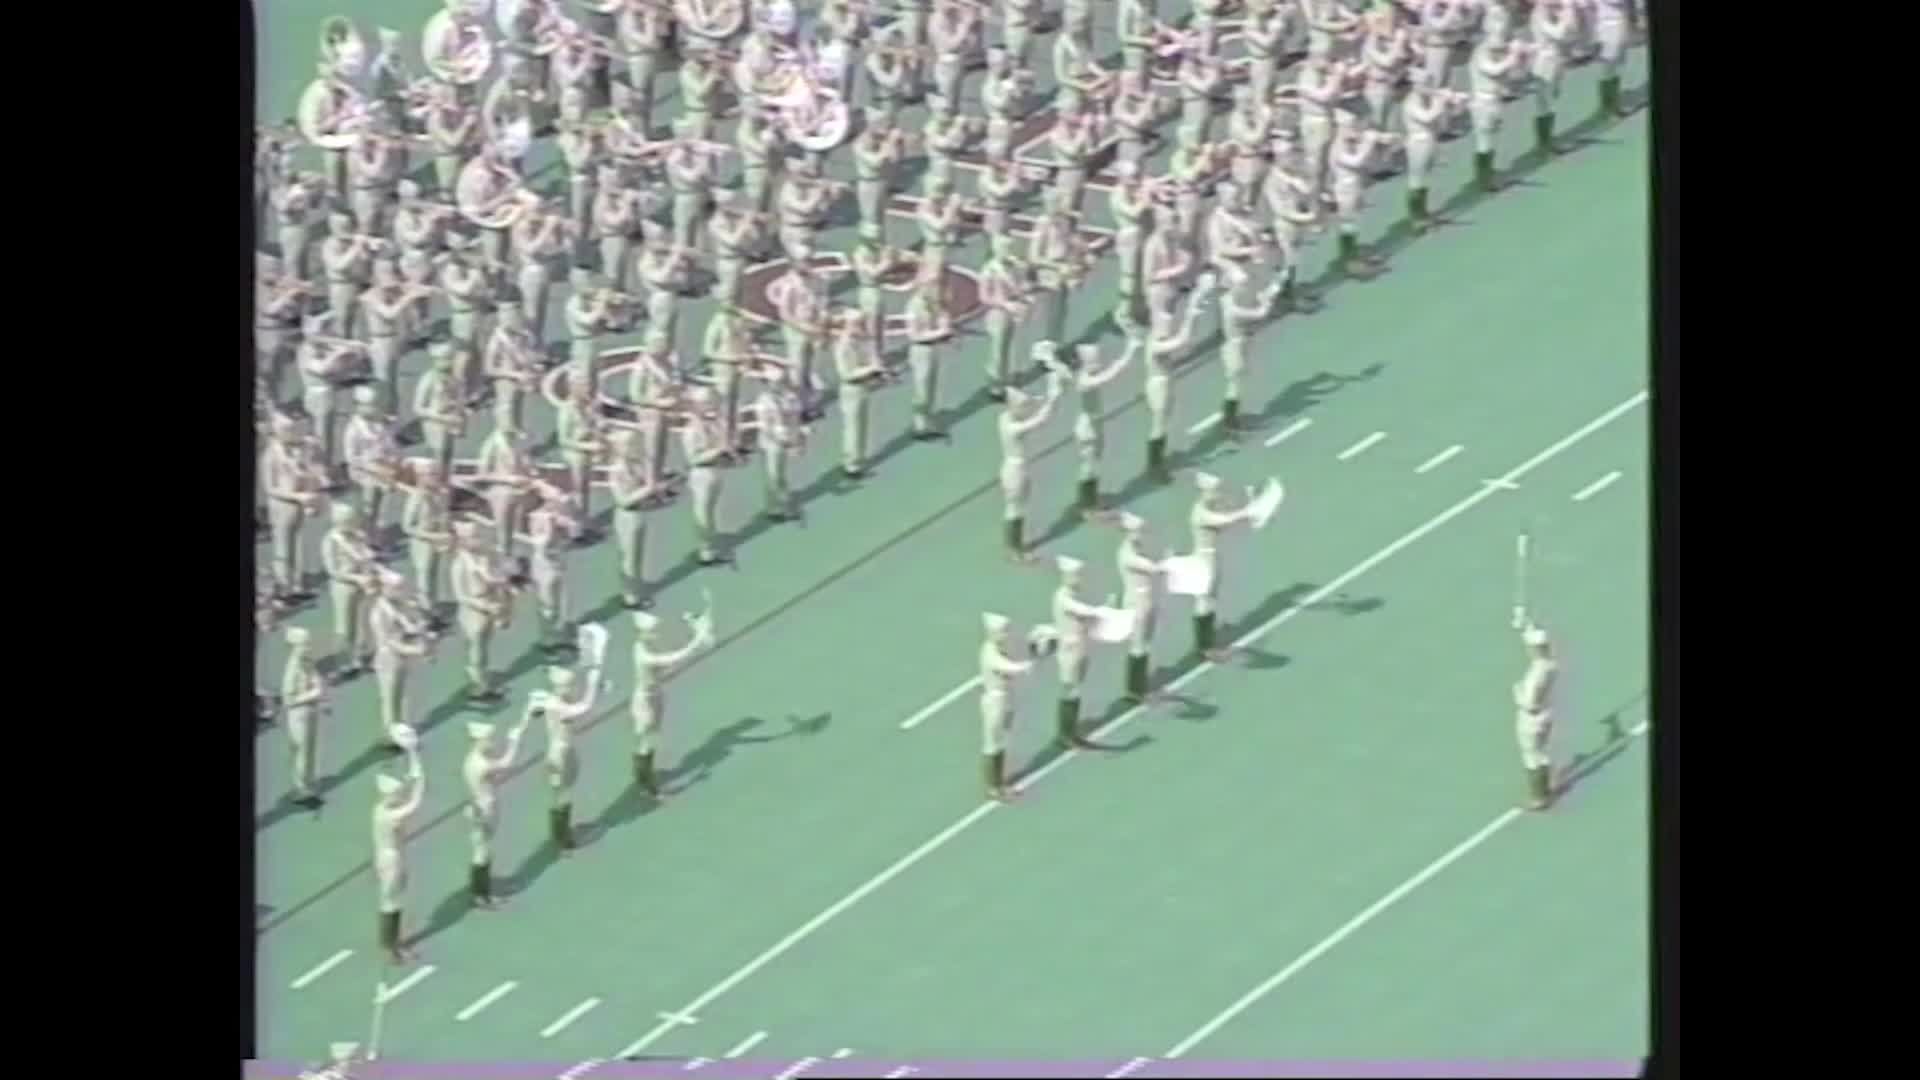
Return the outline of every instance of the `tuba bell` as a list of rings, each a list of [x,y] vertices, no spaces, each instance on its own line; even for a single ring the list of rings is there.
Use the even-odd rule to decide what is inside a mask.
[[[366,43],[349,18],[342,16],[331,16],[322,24],[319,48],[321,63],[327,74],[342,81],[353,82],[364,73],[368,60]]]
[[[422,32],[422,57],[429,70],[439,79],[457,86],[472,86],[484,80],[493,67],[494,45],[481,27],[462,13],[457,15],[451,10],[443,10],[430,17]]]

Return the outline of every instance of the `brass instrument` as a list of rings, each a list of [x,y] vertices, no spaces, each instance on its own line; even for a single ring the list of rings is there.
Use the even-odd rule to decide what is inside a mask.
[[[429,18],[422,31],[422,59],[434,76],[453,86],[473,86],[483,81],[492,69],[495,57],[493,43],[483,29],[468,17],[460,17],[450,10],[442,10]]]
[[[721,9],[717,14],[709,11],[703,0],[672,0],[673,12],[687,30],[702,37],[712,39],[729,39],[745,26],[748,6],[741,0],[718,0]]]

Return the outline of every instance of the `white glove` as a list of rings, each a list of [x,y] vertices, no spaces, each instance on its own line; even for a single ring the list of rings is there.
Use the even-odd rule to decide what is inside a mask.
[[[1511,621],[1511,628],[1517,631],[1523,629],[1527,622],[1526,612],[1523,606],[1515,605],[1512,610]]]

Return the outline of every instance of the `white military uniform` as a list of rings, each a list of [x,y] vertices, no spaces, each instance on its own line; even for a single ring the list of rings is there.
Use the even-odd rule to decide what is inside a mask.
[[[1104,448],[1102,388],[1118,376],[1127,365],[1136,349],[1130,347],[1105,368],[1094,369],[1093,364],[1098,358],[1097,347],[1086,346],[1081,348],[1073,376],[1076,405],[1073,433],[1079,460],[1078,505],[1084,511],[1097,511],[1099,504],[1099,467]]]
[[[371,834],[379,896],[379,909],[383,917],[383,936],[392,935],[383,944],[392,952],[398,952],[398,921],[408,880],[407,869],[403,855],[404,831],[407,823],[424,802],[425,787],[424,775],[418,756],[411,752],[408,779],[403,782],[381,773],[381,796],[371,812]]]
[[[1549,745],[1553,722],[1553,699],[1558,670],[1557,661],[1550,656],[1534,655],[1520,679],[1513,687],[1513,697],[1516,708],[1516,731],[1523,767],[1530,771],[1551,767]],[[1529,644],[1547,641],[1544,634],[1531,626],[1527,632]]]
[[[987,782],[990,795],[1004,797],[1004,758],[1013,718],[1013,684],[1016,678],[1030,671],[1033,666],[1032,660],[1016,660],[1004,653],[1002,647],[1008,633],[1008,624],[1004,617],[989,614],[985,617],[986,637],[978,652],[981,689],[982,752],[986,756]]]
[[[477,723],[468,726],[473,743],[463,763],[462,774],[469,796],[465,812],[470,828],[471,855],[470,870],[470,888],[476,900],[484,905],[493,900],[491,878],[492,842],[499,825],[499,787],[518,755],[520,744],[534,711],[531,702],[510,734],[506,746],[496,755],[488,744],[493,728],[491,724]]]
[[[1059,562],[1063,577],[1052,598],[1053,625],[1058,636],[1056,653],[1062,697],[1059,721],[1061,737],[1070,740],[1077,739],[1079,707],[1092,649],[1091,630],[1100,618],[1101,607],[1084,602],[1079,595],[1079,577],[1082,567],[1080,561],[1063,557]]]
[[[1144,542],[1144,521],[1128,513],[1122,519],[1125,536],[1117,550],[1116,563],[1124,588],[1124,605],[1134,616],[1129,646],[1129,666],[1138,668],[1139,688],[1129,690],[1136,696],[1143,696],[1147,661],[1158,610],[1163,571],[1160,562],[1146,553]]]
[[[683,451],[688,465],[689,492],[698,538],[700,560],[707,563],[719,561],[722,557],[718,549],[719,531],[717,517],[723,482],[723,464],[727,451],[719,421],[695,413],[681,430]]]
[[[414,613],[407,610],[398,594],[401,580],[398,575],[383,578],[382,594],[373,602],[369,618],[369,627],[375,650],[374,663],[382,734],[395,726],[406,722],[405,693],[408,670],[412,663],[427,652],[426,643],[419,635],[425,628],[418,625]]]
[[[488,659],[497,617],[489,608],[496,602],[493,595],[495,567],[486,553],[464,547],[455,554],[451,572],[452,590],[459,606],[458,621],[467,645],[467,671],[471,690],[481,696],[489,696],[493,693],[491,673],[488,668]]]
[[[1205,593],[1194,598],[1196,616],[1203,618],[1213,615],[1220,595],[1221,569],[1219,547],[1219,538],[1222,531],[1247,520],[1243,510],[1221,511],[1209,505],[1213,492],[1217,490],[1218,480],[1206,474],[1200,474],[1201,495],[1193,505],[1189,517],[1193,552],[1208,568],[1208,587]]]
[[[998,430],[1003,458],[999,479],[1003,496],[1007,547],[1017,558],[1024,554],[1023,524],[1026,504],[1031,488],[1028,466],[1028,439],[1048,422],[1059,395],[1058,376],[1049,379],[1048,393],[1028,416],[1020,416],[1020,406],[1029,400],[1026,394],[1010,387],[1007,391],[1007,402],[998,420]]]
[[[680,649],[655,652],[651,645],[658,623],[657,616],[637,612],[635,619],[637,634],[632,651],[635,686],[630,701],[630,713],[634,728],[634,765],[636,782],[651,794],[659,795],[653,767],[657,742],[665,723],[667,712],[665,685],[681,665],[712,640],[710,627],[704,620],[693,620],[693,636]]]
[[[550,505],[542,505],[529,516],[530,571],[541,621],[541,644],[554,644],[565,640],[569,607],[566,585],[566,549],[571,540],[574,522],[565,512]]]
[[[645,568],[646,502],[652,495],[652,479],[641,455],[639,433],[622,431],[614,443],[615,451],[609,464],[609,479],[612,490],[614,539],[618,548],[622,599],[630,606],[640,604]]]
[[[326,684],[305,644],[306,631],[299,629],[301,644],[291,650],[286,661],[281,687],[281,703],[292,759],[293,791],[297,798],[307,800],[315,798],[315,765],[319,722],[327,708]]]
[[[328,577],[332,602],[334,635],[340,644],[340,656],[349,666],[357,661],[363,665],[371,657],[359,655],[362,648],[370,654],[371,646],[362,637],[365,627],[368,597],[375,567],[350,507],[336,504],[333,513],[333,526],[323,538],[321,550],[323,566]]]
[[[597,666],[585,672],[586,685],[579,698],[570,701],[565,692],[570,685],[571,672],[563,672],[567,679],[556,679],[552,690],[535,692],[546,721],[547,745],[545,759],[549,783],[553,793],[552,821],[554,841],[563,853],[574,847],[571,823],[572,790],[579,774],[579,759],[575,744],[579,722],[592,711],[601,683],[601,673]]]

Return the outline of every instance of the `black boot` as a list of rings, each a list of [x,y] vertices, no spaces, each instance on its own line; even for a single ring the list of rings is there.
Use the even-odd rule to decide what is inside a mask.
[[[633,761],[635,782],[644,791],[656,797],[659,793],[658,783],[653,764],[653,751],[635,753]]]
[[[1545,810],[1550,803],[1552,794],[1551,787],[1551,766],[1529,769],[1529,783],[1530,801],[1527,808],[1536,811]]]
[[[1001,797],[1001,775],[1000,762],[1004,759],[998,754],[988,754],[983,757],[983,778],[988,796],[997,799]]]
[[[491,872],[489,863],[480,863],[470,866],[470,888],[474,901],[481,907],[492,907],[494,900],[491,885]]]
[[[1535,117],[1534,124],[1537,146],[1541,157],[1550,157],[1556,155],[1559,151],[1553,137],[1555,118],[1551,112]]]
[[[399,940],[401,912],[381,912],[379,918],[379,944],[381,949],[397,963],[403,959]]]
[[[1090,745],[1079,733],[1080,701],[1077,697],[1067,697],[1059,702],[1057,719],[1059,744],[1063,747],[1086,747]]]
[[[558,807],[550,809],[550,831],[552,841],[559,850],[564,853],[572,850],[574,845],[570,819],[571,815],[571,807]]]
[[[1166,461],[1166,437],[1149,438],[1147,446],[1147,464],[1149,473],[1154,482],[1164,484],[1172,480]]]
[[[1501,188],[1494,168],[1493,153],[1489,152],[1477,152],[1474,157],[1474,164],[1476,183],[1481,192],[1494,193]]]
[[[994,798],[1005,801],[1012,797],[1006,786],[1005,775],[1005,751],[993,754],[989,757],[988,772],[990,791]]]
[[[1099,510],[1098,479],[1093,477],[1088,477],[1080,480],[1078,485],[1077,508],[1084,513],[1091,513]]]
[[[1365,268],[1360,257],[1357,235],[1343,232],[1338,235],[1338,259],[1343,271],[1350,273],[1362,272]]]
[[[1126,696],[1130,701],[1139,702],[1144,701],[1148,694],[1148,669],[1149,659],[1147,655],[1130,653],[1127,658],[1125,679],[1126,689]]]
[[[1408,217],[1414,234],[1423,234],[1429,230],[1431,226],[1427,203],[1427,188],[1410,188],[1407,195]]]
[[[1599,111],[1604,115],[1620,116],[1625,114],[1621,108],[1621,83],[1618,76],[1602,78],[1599,84]]]
[[[1227,398],[1223,400],[1221,412],[1221,425],[1223,430],[1230,435],[1240,431],[1239,418],[1239,401],[1234,398]]]
[[[1023,536],[1024,519],[1017,517],[1005,521],[1005,543],[1009,552],[1016,560],[1023,559],[1025,555]]]
[[[1215,644],[1215,616],[1211,613],[1193,615],[1193,627],[1196,650],[1203,654],[1212,652]]]

